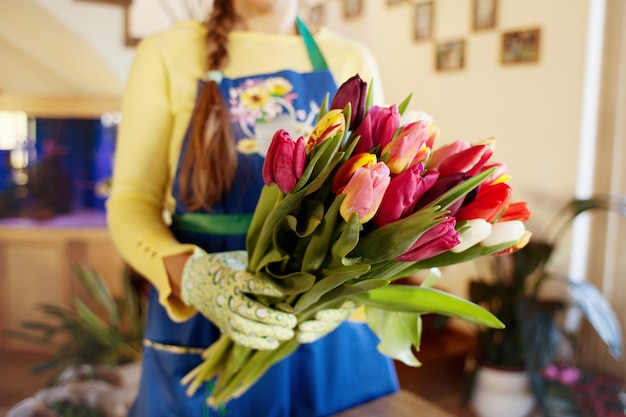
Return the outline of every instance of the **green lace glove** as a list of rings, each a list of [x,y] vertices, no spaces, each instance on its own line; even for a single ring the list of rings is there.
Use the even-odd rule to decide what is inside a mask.
[[[305,321],[298,325],[296,336],[298,342],[303,344],[315,342],[336,329],[342,323],[346,320],[353,314],[357,307],[353,301],[347,300],[339,309],[329,309],[321,310],[317,312],[314,319]]]
[[[291,314],[269,308],[247,296],[247,294],[281,297],[281,293],[269,283],[257,278],[246,270],[247,256],[245,251],[235,251],[209,254],[197,248],[184,266],[181,287],[181,298],[186,304],[195,308],[210,320],[225,334],[229,335],[234,342],[254,349],[269,350],[277,348],[280,340],[288,340],[294,337],[293,329],[297,323],[296,317]]]

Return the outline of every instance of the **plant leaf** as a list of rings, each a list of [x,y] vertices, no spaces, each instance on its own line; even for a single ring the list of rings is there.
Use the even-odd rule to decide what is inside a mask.
[[[463,298],[436,289],[406,285],[391,285],[371,291],[365,294],[359,294],[352,297],[363,304],[394,311],[409,312],[422,314],[427,313],[436,313],[447,316],[454,317],[486,326],[496,328],[504,328],[503,323],[487,310]]]

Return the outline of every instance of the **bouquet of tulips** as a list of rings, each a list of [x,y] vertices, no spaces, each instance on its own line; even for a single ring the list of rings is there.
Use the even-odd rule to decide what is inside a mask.
[[[276,132],[270,145],[263,169],[264,186],[247,237],[248,269],[259,277],[270,281],[286,295],[283,299],[260,300],[274,308],[295,314],[300,322],[313,318],[319,310],[340,307],[347,299],[364,306],[368,324],[380,339],[379,352],[413,366],[420,365],[411,348],[420,344],[420,315],[427,313],[437,313],[499,328],[504,326],[491,313],[460,297],[432,288],[439,276],[437,267],[464,262],[477,257],[513,251],[523,246],[529,237],[523,222],[530,216],[525,203],[511,203],[512,189],[507,183],[504,164],[489,162],[493,152],[492,141],[475,144],[459,141],[433,149],[439,131],[428,119],[402,124],[401,117],[409,102],[410,96],[399,106],[372,106],[367,84],[357,74],[342,85],[332,100],[327,96],[311,134],[294,140],[285,130]],[[235,344],[229,337],[223,336],[204,352],[205,361],[184,378],[191,393],[206,380],[216,378],[208,403],[217,406],[241,395],[273,364],[291,354],[300,345],[296,339],[284,342],[275,350],[255,350]],[[430,271],[420,286],[390,285],[396,279],[412,275],[423,270]]]

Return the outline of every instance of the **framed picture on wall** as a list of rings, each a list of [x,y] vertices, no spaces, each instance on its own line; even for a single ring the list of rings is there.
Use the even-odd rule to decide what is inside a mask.
[[[344,18],[349,19],[360,17],[362,15],[363,11],[364,0],[344,0],[343,2],[344,12]]]
[[[465,51],[465,40],[457,40],[455,41],[441,42],[436,45],[435,67],[437,71],[452,71],[464,69]]]
[[[406,0],[386,0],[387,5],[390,6],[396,5],[398,4],[405,3],[408,1]]]
[[[324,25],[325,21],[325,9],[323,3],[318,3],[318,4],[311,6],[308,11],[307,22],[312,26],[318,28]]]
[[[472,26],[473,30],[481,30],[492,29],[496,27],[496,22],[497,0],[473,0],[472,11]]]
[[[419,3],[414,5],[413,22],[414,26],[413,27],[414,40],[418,41],[431,39],[433,35],[434,6],[434,2],[430,1],[431,2]]]
[[[540,29],[536,28],[532,29],[513,31],[503,33],[502,38],[502,43],[501,62],[504,64],[513,64],[538,62],[539,58],[540,34]]]

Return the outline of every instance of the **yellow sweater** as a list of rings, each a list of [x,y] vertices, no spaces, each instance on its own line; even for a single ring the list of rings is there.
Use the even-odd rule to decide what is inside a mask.
[[[173,296],[163,261],[165,257],[193,251],[193,245],[179,243],[172,235],[167,225],[167,214],[173,212],[175,203],[171,190],[182,142],[189,123],[197,92],[197,82],[205,73],[204,46],[205,29],[199,22],[179,22],[174,28],[148,37],[139,45],[129,77],[122,105],[122,120],[117,139],[112,192],[107,204],[108,225],[114,241],[121,254],[132,267],[152,282],[159,292],[159,299],[173,320],[183,321],[196,312]],[[298,36],[284,36],[234,31],[229,36],[229,63],[224,72],[226,77],[235,78],[273,72],[286,69],[309,73],[312,69],[303,40]],[[338,84],[358,73],[365,80],[380,80],[376,64],[370,53],[361,45],[322,29],[315,38]],[[375,102],[381,102],[382,92],[379,81],[373,84]]]

